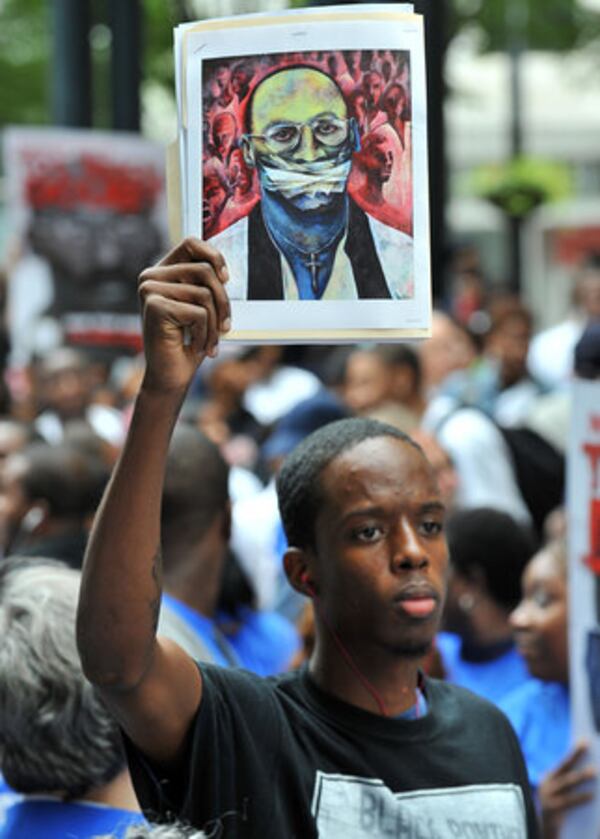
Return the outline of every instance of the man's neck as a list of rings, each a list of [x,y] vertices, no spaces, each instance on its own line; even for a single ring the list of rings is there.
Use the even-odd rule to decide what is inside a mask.
[[[335,644],[328,642],[318,643],[309,665],[311,675],[319,688],[349,704],[372,713],[393,717],[399,716],[414,706],[417,700],[417,689],[422,658],[402,657],[384,651],[358,652],[345,648],[345,655]]]
[[[164,588],[166,592],[205,617],[213,618],[216,611],[221,584],[223,564],[222,558],[214,557],[201,557],[195,556],[188,561],[176,564],[172,570],[165,572],[164,581]]]

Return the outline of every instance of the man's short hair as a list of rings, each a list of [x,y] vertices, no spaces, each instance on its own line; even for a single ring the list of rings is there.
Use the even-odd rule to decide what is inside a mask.
[[[162,539],[165,550],[164,563],[168,562],[168,548],[182,539],[201,539],[219,514],[227,509],[229,498],[228,482],[229,468],[217,446],[196,428],[181,421],[176,427],[169,448],[162,499],[161,524]]]
[[[75,638],[75,622],[80,576],[78,572],[51,561],[10,559],[3,563],[0,573],[0,769],[8,784],[20,793],[62,793],[68,798],[77,798],[93,788],[105,785],[123,769],[125,764],[119,729],[92,686],[83,676]]]
[[[382,437],[392,437],[412,446],[422,454],[422,448],[407,435],[395,427],[375,420],[352,418],[331,423],[316,431],[299,444],[286,459],[277,479],[277,490],[280,513],[288,544],[299,548],[314,546],[314,525],[317,514],[324,501],[320,478],[323,471],[336,457],[368,439]]]

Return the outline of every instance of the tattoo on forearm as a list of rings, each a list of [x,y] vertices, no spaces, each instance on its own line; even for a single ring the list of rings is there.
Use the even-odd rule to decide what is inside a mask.
[[[162,556],[160,546],[156,549],[152,564],[151,573],[155,588],[156,595],[150,602],[150,607],[152,618],[152,623],[153,633],[156,633],[159,620],[161,599],[162,587]]]

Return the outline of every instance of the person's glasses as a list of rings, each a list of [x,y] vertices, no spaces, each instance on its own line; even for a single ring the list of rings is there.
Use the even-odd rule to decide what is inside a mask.
[[[347,140],[349,133],[349,119],[340,118],[333,116],[319,116],[302,123],[286,122],[280,122],[270,125],[263,134],[246,134],[249,138],[262,140],[269,150],[275,154],[290,153],[296,151],[300,145],[304,128],[308,127],[311,131],[315,141],[322,146],[333,148],[340,146]]]

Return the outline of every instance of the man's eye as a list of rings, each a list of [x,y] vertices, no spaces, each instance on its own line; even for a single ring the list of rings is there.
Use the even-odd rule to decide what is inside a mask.
[[[383,530],[379,525],[368,525],[353,529],[350,535],[352,540],[363,543],[370,543],[376,541],[381,537]]]
[[[436,536],[442,533],[443,528],[443,524],[439,521],[428,520],[421,522],[421,531],[427,536]]]

